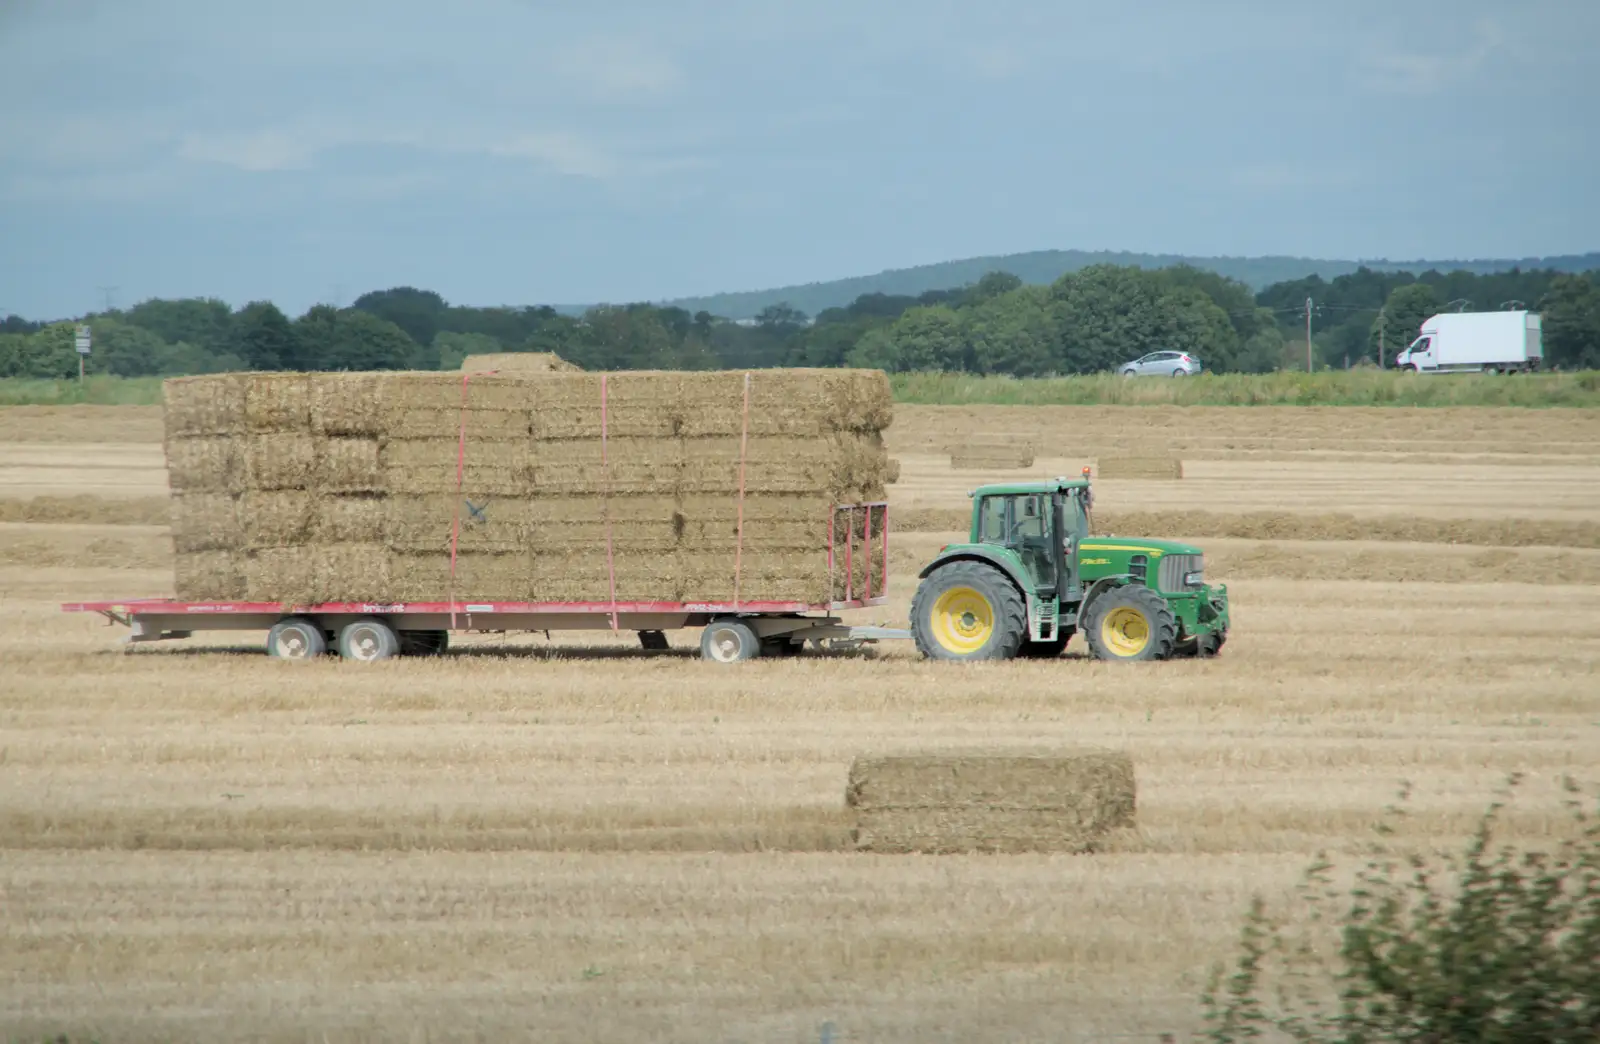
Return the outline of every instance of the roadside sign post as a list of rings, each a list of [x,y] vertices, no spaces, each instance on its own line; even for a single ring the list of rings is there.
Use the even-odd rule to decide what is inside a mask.
[[[84,377],[84,359],[91,353],[91,327],[86,324],[81,324],[76,327],[75,347],[78,354],[79,372],[80,385]]]

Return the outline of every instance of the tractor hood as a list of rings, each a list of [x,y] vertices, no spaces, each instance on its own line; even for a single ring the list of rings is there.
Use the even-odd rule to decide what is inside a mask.
[[[1191,555],[1202,555],[1202,549],[1186,543],[1166,540],[1116,536],[1089,538],[1079,544],[1080,555],[1092,552],[1114,552],[1126,554],[1144,554],[1154,558],[1172,554]]]

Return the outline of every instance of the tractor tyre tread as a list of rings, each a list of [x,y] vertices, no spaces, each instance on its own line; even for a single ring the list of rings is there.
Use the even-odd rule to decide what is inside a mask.
[[[1025,601],[1021,593],[1004,573],[995,567],[978,562],[958,560],[938,568],[918,585],[911,608],[911,628],[916,648],[925,658],[961,661],[1014,659],[1026,640],[1028,631]],[[927,620],[933,602],[943,590],[955,586],[968,586],[983,593],[994,607],[996,637],[983,652],[967,656],[950,655],[929,632]]]

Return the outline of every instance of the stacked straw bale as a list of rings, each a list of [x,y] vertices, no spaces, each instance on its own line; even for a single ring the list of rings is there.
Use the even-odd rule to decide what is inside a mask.
[[[1095,472],[1096,477],[1111,479],[1142,479],[1175,480],[1184,478],[1181,459],[1168,456],[1129,456],[1125,457],[1103,457],[1098,460]]]
[[[166,437],[178,595],[185,600],[245,600],[279,603],[461,601],[611,601],[649,601],[798,601],[815,604],[863,590],[869,571],[882,575],[881,540],[864,556],[865,512],[837,513],[835,505],[884,500],[888,461],[881,434],[893,415],[887,380],[879,370],[773,370],[752,374],[746,414],[744,373],[503,373],[226,374],[166,381]],[[848,578],[843,551],[850,532],[857,534]]]
[[[1084,750],[1003,755],[967,752],[858,758],[851,766],[845,801],[855,814],[855,845],[862,850],[893,853],[1040,852],[1092,852],[1110,830],[1133,825],[1136,811],[1136,786],[1132,760],[1123,752]]]

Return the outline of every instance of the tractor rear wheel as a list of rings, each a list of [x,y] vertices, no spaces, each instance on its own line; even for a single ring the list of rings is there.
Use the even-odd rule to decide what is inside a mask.
[[[1166,601],[1149,588],[1134,583],[1113,589],[1094,600],[1089,609],[1084,629],[1090,650],[1097,659],[1128,662],[1166,659],[1171,656],[1177,633],[1176,621]]]
[[[1014,659],[1027,636],[1026,611],[1022,595],[1004,574],[994,567],[971,561],[956,561],[938,568],[921,582],[914,597],[911,614],[911,630],[918,650],[927,658],[960,661]]]

